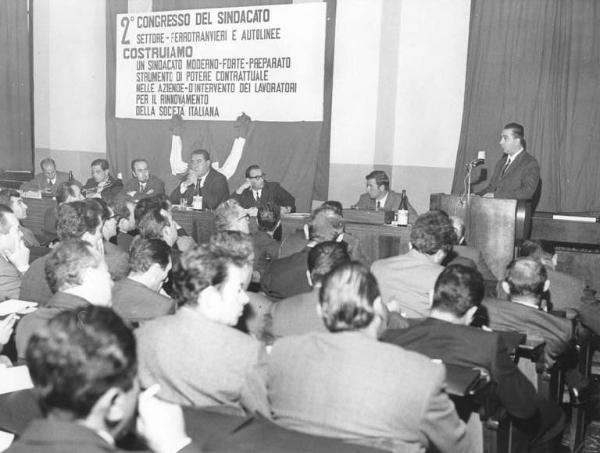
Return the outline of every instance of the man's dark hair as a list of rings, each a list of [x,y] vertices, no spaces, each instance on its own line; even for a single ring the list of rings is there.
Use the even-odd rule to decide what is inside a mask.
[[[328,207],[333,209],[338,215],[343,216],[343,206],[341,202],[334,200],[327,200],[320,206],[323,207]]]
[[[445,212],[438,210],[431,210],[419,216],[412,228],[410,236],[410,240],[413,248],[422,254],[434,255],[439,249],[450,252],[455,241],[456,233],[449,218]]]
[[[45,262],[45,272],[46,280],[52,292],[55,293],[62,289],[73,287],[81,284],[84,271],[90,268],[96,268],[101,264],[102,259],[89,243],[81,240],[67,240],[69,241],[60,242],[52,251]]]
[[[507,124],[506,124],[503,129],[506,130],[510,130],[513,135],[513,137],[518,138],[521,144],[524,149],[526,148],[526,143],[525,138],[524,127],[520,124],[512,122]]]
[[[4,189],[0,190],[0,204],[5,204],[3,205],[10,206],[11,204],[11,198],[21,198],[21,196],[19,192],[13,189]]]
[[[62,204],[58,207],[57,220],[57,235],[61,241],[72,239],[79,239],[87,232],[94,235],[101,223],[101,211],[97,203],[90,203],[88,199],[84,201],[76,201]]]
[[[463,316],[472,307],[479,307],[484,296],[485,291],[483,278],[477,270],[460,264],[454,264],[445,268],[443,272],[438,276],[434,286],[434,292],[432,308],[445,312],[450,313],[459,318]]]
[[[137,223],[148,212],[154,209],[162,209],[166,211],[169,211],[171,207],[168,198],[165,194],[160,194],[140,199],[136,204],[134,211],[134,217]]]
[[[191,152],[191,155],[202,155],[206,161],[210,161],[211,160],[210,155],[208,151],[204,149],[196,149]]]
[[[223,283],[228,277],[228,266],[251,267],[253,260],[253,248],[252,243],[248,235],[235,231],[227,231],[214,234],[209,243],[194,247],[183,253],[173,272],[173,283],[174,295],[179,305],[187,304],[193,306],[197,305],[198,296],[202,290],[209,286],[217,286]]]
[[[75,193],[72,187],[78,187],[77,183],[73,181],[68,181],[62,183],[59,185],[55,196],[57,204],[63,204],[69,196],[75,197]]]
[[[388,175],[383,171],[379,170],[375,170],[366,175],[365,179],[368,181],[369,179],[373,179],[375,180],[378,187],[382,185],[384,186],[386,190],[389,190],[390,185],[390,181]]]
[[[109,308],[94,306],[87,306],[73,310],[64,311],[55,316],[43,327],[33,334],[27,346],[26,357],[30,373],[43,407],[47,412],[56,409],[65,411],[73,415],[75,419],[82,419],[88,416],[94,405],[107,390],[115,387],[127,392],[132,388],[137,371],[137,361],[134,335],[120,317]]]
[[[136,223],[141,237],[149,239],[163,239],[164,228],[171,226],[171,222],[164,209],[154,208],[144,214],[142,218]]]
[[[235,228],[235,224],[245,216],[247,216],[246,210],[241,206],[237,200],[233,199],[228,199],[219,204],[215,212],[214,222],[216,231],[226,231]]]
[[[280,220],[280,210],[279,206],[269,202],[270,203],[259,204],[257,212],[257,221],[259,230],[264,231],[270,232],[274,230],[278,225]]]
[[[40,168],[43,170],[44,170],[44,166],[48,165],[46,164],[51,164],[56,170],[56,165],[55,161],[51,158],[45,158],[41,160],[40,164]]]
[[[113,214],[117,216],[117,221],[123,218],[129,219],[131,213],[128,203],[135,204],[135,199],[123,192],[119,193],[113,197],[111,197],[107,200],[108,206],[112,210]]]
[[[11,208],[8,206],[4,204],[0,204],[0,234],[6,234],[10,231],[10,226],[8,221],[7,214],[14,214]]]
[[[335,208],[328,206],[322,206],[313,210],[309,225],[309,236],[311,240],[315,240],[319,242],[334,240],[343,231],[344,223],[342,216],[338,214]]]
[[[260,170],[260,166],[255,164],[248,166],[247,169],[245,171],[245,176],[246,178],[250,178],[250,172],[254,170]]]
[[[555,248],[553,244],[547,241],[533,240],[524,240],[519,249],[518,257],[528,257],[534,259],[540,260],[547,257],[551,258],[555,253]]]
[[[106,221],[110,216],[111,218],[111,213],[107,201],[101,198],[90,198],[83,201],[91,205],[96,205],[102,221]]]
[[[349,263],[351,260],[347,250],[347,244],[344,242],[327,241],[318,244],[311,248],[308,254],[307,261],[307,265],[313,285],[322,281],[326,274],[341,265]]]
[[[91,164],[92,168],[94,166],[100,166],[102,170],[108,170],[109,168],[109,164],[107,160],[105,159],[95,159]]]
[[[155,263],[159,265],[162,269],[166,268],[171,260],[171,248],[163,239],[146,239],[138,236],[133,241],[129,249],[129,267],[132,272],[145,273]]]
[[[544,292],[544,286],[547,279],[547,271],[543,264],[536,260],[529,258],[519,258],[514,260],[507,266],[505,280],[508,284],[509,288],[509,296],[533,296],[540,299]]]
[[[148,161],[144,158],[136,158],[131,161],[131,163],[130,167],[132,171],[135,171],[135,164],[139,162],[143,162],[147,164],[149,167],[149,165]]]
[[[351,331],[365,328],[371,323],[375,315],[374,302],[380,295],[379,287],[375,278],[363,264],[356,262],[351,262],[337,267],[325,276],[319,292],[319,298],[323,319],[326,327],[332,332]]]

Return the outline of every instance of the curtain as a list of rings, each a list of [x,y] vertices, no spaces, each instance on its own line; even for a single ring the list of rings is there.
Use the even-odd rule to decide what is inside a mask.
[[[313,199],[326,200],[328,185],[329,143],[329,122],[263,122],[253,117],[242,157],[235,173],[229,181],[230,191],[234,190],[243,182],[245,169],[252,164],[259,164],[267,175],[267,179],[278,182],[296,197],[296,206],[299,211],[309,211]],[[115,15],[127,11],[127,0],[108,1],[107,14],[107,152],[110,164],[120,169],[128,169],[130,160],[143,155],[149,160],[151,170],[167,183],[168,190],[176,185],[176,179],[170,174],[169,157],[171,145],[170,121],[149,120],[115,119],[114,83],[115,75]],[[182,134],[183,156],[186,160],[193,149],[204,148],[210,151],[212,160],[223,164],[231,148],[234,137],[234,123],[230,121],[207,121],[185,120]],[[153,12],[177,9],[191,9],[291,3],[291,0],[153,0]],[[324,119],[328,112],[324,108]]]
[[[495,164],[503,156],[498,141],[504,124],[515,122],[524,125],[528,151],[537,158],[541,169],[541,192],[537,210],[557,212],[600,211],[600,84],[600,4],[595,0],[472,0],[464,111],[452,193],[462,193],[465,164],[474,158],[478,150],[487,150],[486,181],[475,186],[475,191],[487,185]],[[482,175],[477,171],[473,179],[481,179]]]
[[[29,171],[33,170],[31,93],[30,40],[28,25],[27,2],[23,0],[1,0],[0,5],[0,60],[2,64],[0,68],[0,131],[0,157],[2,170],[15,171]]]

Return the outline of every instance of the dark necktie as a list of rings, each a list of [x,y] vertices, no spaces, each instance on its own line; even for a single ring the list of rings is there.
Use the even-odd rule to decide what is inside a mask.
[[[201,186],[202,178],[198,178],[197,180],[196,189],[196,194],[198,195],[202,195],[202,188]]]
[[[382,202],[378,201],[376,203],[376,209],[380,209],[381,207],[381,203]]]
[[[504,177],[506,172],[509,167],[511,163],[511,161],[508,157],[507,160],[505,164],[502,169],[501,176]]]
[[[49,187],[53,187],[54,184],[53,184],[52,180],[48,180],[48,185]]]

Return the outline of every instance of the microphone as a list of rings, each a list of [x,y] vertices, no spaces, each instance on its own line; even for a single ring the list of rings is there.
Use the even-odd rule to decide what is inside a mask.
[[[485,163],[486,155],[486,151],[478,151],[477,156],[477,157],[466,165],[468,167],[472,168],[476,167]]]

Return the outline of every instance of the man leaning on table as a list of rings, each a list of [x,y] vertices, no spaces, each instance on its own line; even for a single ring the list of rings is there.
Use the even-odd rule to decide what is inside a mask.
[[[35,175],[33,179],[22,184],[20,188],[24,191],[40,191],[55,196],[58,188],[63,183],[69,181],[69,174],[66,172],[56,170],[56,164],[54,160],[50,158],[45,158],[40,163],[40,165],[42,172]]]

